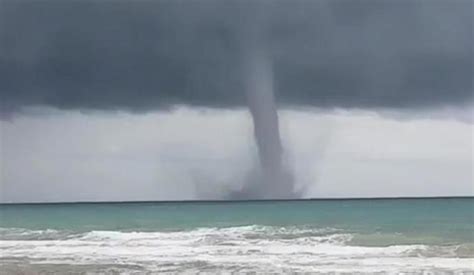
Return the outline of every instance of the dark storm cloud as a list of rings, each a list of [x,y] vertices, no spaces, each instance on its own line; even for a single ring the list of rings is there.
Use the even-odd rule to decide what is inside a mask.
[[[84,1],[36,1],[0,0],[0,91],[2,112],[8,112],[22,106],[40,104],[63,108],[119,109],[142,110],[167,107],[173,104],[184,104],[217,107],[232,107],[246,104],[242,80],[241,61],[242,30],[257,21],[262,30],[261,35],[273,59],[277,100],[280,104],[326,107],[396,107],[428,107],[471,103],[473,98],[472,76],[473,72],[473,9],[471,0],[381,1],[374,0],[290,1],[275,1],[259,2],[262,13],[259,20],[253,20],[256,1]]]

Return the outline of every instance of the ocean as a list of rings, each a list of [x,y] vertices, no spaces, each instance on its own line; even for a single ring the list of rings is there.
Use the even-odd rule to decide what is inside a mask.
[[[379,273],[474,274],[474,198],[439,198],[435,199],[384,199],[206,202],[79,203],[65,204],[34,204],[0,205],[0,269],[9,274],[34,274],[43,272],[70,273],[120,273],[133,274],[154,273],[230,273],[234,272],[265,273],[289,273],[298,272],[321,273]]]

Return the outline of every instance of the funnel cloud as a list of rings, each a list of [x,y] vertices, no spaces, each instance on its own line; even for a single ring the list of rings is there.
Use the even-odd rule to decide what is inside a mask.
[[[254,24],[252,29],[246,30],[246,37],[242,39],[243,43],[242,49],[243,55],[243,74],[245,86],[245,91],[248,103],[249,110],[253,118],[254,132],[259,155],[260,165],[257,170],[257,173],[252,174],[247,184],[243,186],[242,190],[231,194],[231,198],[256,199],[264,199],[291,198],[296,196],[292,180],[293,179],[289,169],[285,167],[282,159],[283,153],[279,127],[279,120],[275,101],[274,88],[274,75],[272,61],[264,44],[260,39],[262,33],[258,31],[261,28]],[[257,20],[250,20],[256,23]]]

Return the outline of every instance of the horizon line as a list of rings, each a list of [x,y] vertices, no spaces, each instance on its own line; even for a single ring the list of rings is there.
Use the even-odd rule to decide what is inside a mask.
[[[48,205],[71,204],[121,204],[162,203],[234,203],[257,202],[288,202],[295,201],[293,202],[304,201],[334,201],[363,200],[383,200],[424,199],[474,199],[474,195],[468,195],[464,196],[405,196],[383,197],[338,197],[316,198],[318,197],[311,198],[289,199],[243,199],[239,200],[219,199],[206,199],[198,200],[200,199],[184,200],[146,200],[102,201],[63,201],[41,202],[1,202],[0,206],[9,205]]]

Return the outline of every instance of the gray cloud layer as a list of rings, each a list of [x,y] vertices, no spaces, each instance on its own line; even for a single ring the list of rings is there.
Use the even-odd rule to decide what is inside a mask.
[[[61,1],[57,0],[33,1],[0,0],[0,107],[4,113],[22,106],[41,104],[62,108],[118,109],[143,110],[169,106],[174,103],[215,107],[232,107],[246,104],[243,86],[240,41],[247,22],[263,24],[263,35],[273,59],[277,100],[280,104],[326,107],[392,107],[396,108],[431,107],[472,103],[473,97],[472,77],[473,73],[473,5],[471,0],[445,0],[393,1],[386,0],[278,1],[260,2],[266,14],[262,20],[248,20],[256,2],[242,0],[238,1]]]

